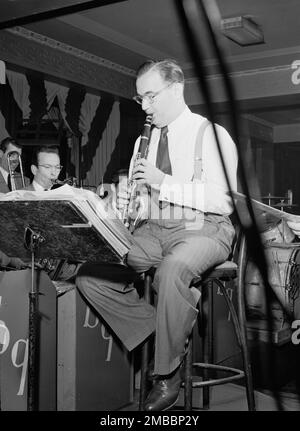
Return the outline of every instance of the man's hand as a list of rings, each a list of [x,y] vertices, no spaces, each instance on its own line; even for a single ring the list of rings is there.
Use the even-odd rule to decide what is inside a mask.
[[[142,158],[137,160],[135,166],[133,170],[133,180],[136,180],[140,184],[145,184],[157,190],[159,190],[165,175],[162,171],[157,168],[146,159]]]
[[[129,194],[129,192],[119,192],[117,195],[116,203],[116,207],[119,211],[123,212],[121,211],[128,205],[130,197]]]
[[[17,269],[27,268],[29,266],[19,258],[13,257],[11,258],[8,266],[9,266],[13,267]]]
[[[0,252],[0,266],[7,267],[12,267],[17,269],[21,269],[27,267],[27,264],[20,259],[19,258],[7,256],[6,254],[1,251]]]
[[[123,212],[124,208],[129,205],[128,204],[130,199],[130,192],[127,181],[123,181],[118,184],[116,190],[115,201],[115,205],[118,211]]]

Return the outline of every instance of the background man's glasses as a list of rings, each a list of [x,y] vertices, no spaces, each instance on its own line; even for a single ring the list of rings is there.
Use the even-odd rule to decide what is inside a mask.
[[[37,166],[42,167],[48,170],[52,170],[52,169],[56,171],[62,171],[60,170],[64,167],[60,165],[54,166],[46,164],[42,165],[44,164],[40,164]]]
[[[170,86],[174,84],[174,82],[170,83],[164,87],[160,90],[156,92],[145,94],[144,96],[138,95],[134,96],[133,99],[133,100],[139,104],[142,104],[144,99],[150,104],[152,104],[155,100],[156,97],[166,89],[170,87]]]

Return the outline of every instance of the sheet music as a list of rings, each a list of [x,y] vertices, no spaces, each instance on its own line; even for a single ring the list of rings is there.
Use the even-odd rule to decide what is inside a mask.
[[[111,207],[105,204],[101,198],[91,191],[84,189],[80,189],[72,187],[66,184],[56,189],[42,192],[23,190],[17,190],[0,196],[0,201],[9,201],[56,200],[54,201],[63,200],[70,201],[86,218],[91,226],[95,228],[121,257],[127,254],[134,241],[133,237]],[[72,226],[66,226],[66,228],[72,228]],[[75,227],[80,227],[76,225]]]

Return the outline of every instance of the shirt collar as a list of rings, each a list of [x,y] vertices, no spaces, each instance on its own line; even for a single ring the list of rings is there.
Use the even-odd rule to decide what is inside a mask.
[[[34,186],[35,191],[44,191],[45,189],[45,188],[34,180],[32,182],[33,188]]]

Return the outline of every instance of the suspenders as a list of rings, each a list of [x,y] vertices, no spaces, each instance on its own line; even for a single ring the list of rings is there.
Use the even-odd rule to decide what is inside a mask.
[[[206,119],[201,125],[198,132],[196,141],[195,145],[194,158],[194,173],[192,179],[193,180],[194,179],[201,180],[202,176],[203,168],[202,159],[203,137],[206,129],[211,123]]]
[[[197,137],[195,145],[194,158],[194,173],[192,179],[193,180],[194,179],[201,180],[203,171],[202,157],[203,139],[204,134],[206,129],[211,123],[210,121],[206,119],[200,126],[200,127],[198,131]],[[225,220],[229,220],[228,216],[226,216],[214,214],[213,217]],[[199,213],[200,211],[196,210],[195,211]]]

